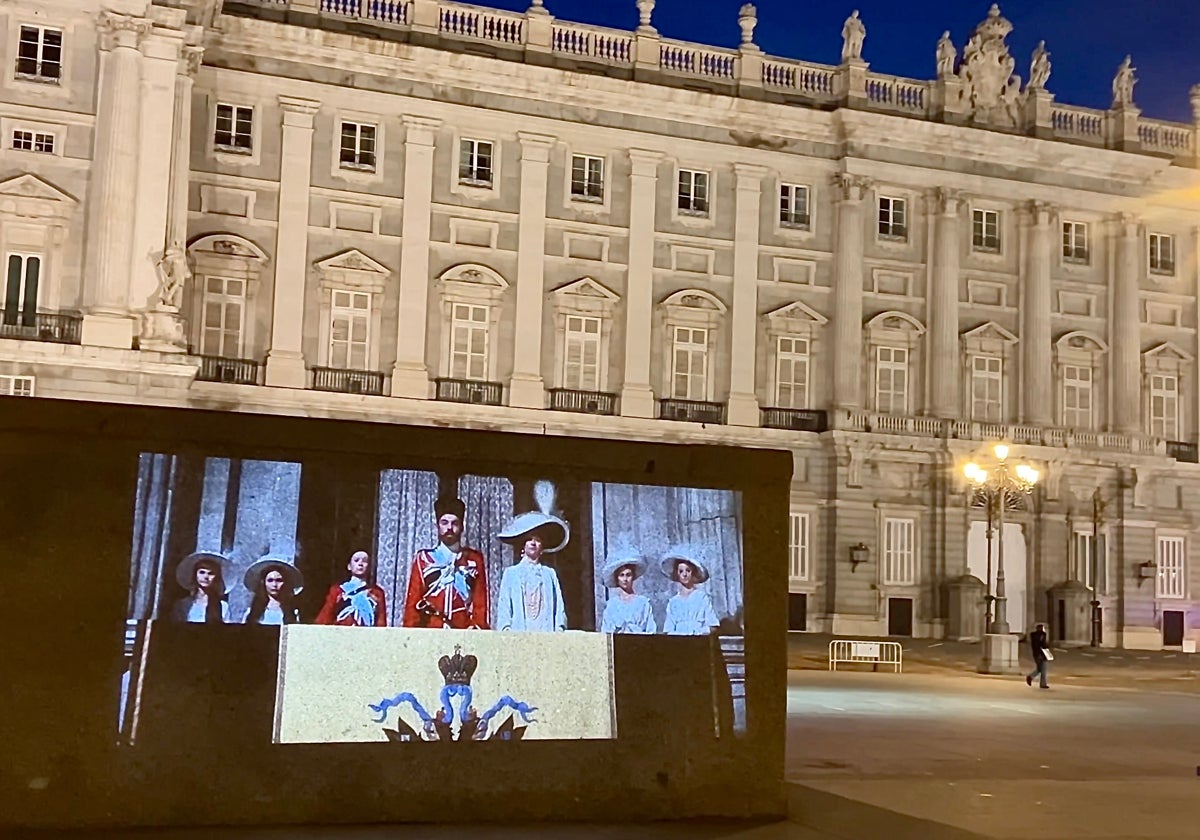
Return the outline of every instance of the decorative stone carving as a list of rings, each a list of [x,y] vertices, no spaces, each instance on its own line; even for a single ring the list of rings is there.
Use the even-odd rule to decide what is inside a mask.
[[[185,46],[182,51],[183,62],[180,69],[189,77],[194,77],[198,72],[202,64],[204,48],[197,46]]]
[[[958,73],[963,84],[961,102],[967,115],[975,122],[1002,128],[1017,128],[1019,123],[1018,98],[1021,85],[1020,77],[1014,75],[1015,61],[1009,51],[1006,39],[1013,29],[1012,24],[1000,14],[999,7],[993,3],[987,20],[977,26],[964,50]]]
[[[1060,489],[1062,479],[1065,473],[1066,463],[1064,460],[1051,460],[1046,465],[1044,486],[1047,500],[1055,501],[1060,498]]]
[[[752,48],[757,49],[754,44],[753,39],[753,34],[757,24],[757,12],[756,8],[753,4],[747,3],[739,9],[738,23],[741,30],[741,44],[742,48]]]
[[[863,45],[866,37],[866,30],[865,26],[859,17],[859,10],[854,10],[846,20],[842,31],[843,45],[841,56],[843,63],[850,61],[861,61]]]
[[[878,444],[861,446],[852,446],[848,448],[849,459],[847,469],[847,487],[862,487],[862,470],[864,465],[875,457],[881,448]]]
[[[962,195],[959,191],[943,187],[938,187],[933,190],[931,197],[932,204],[934,212],[940,215],[956,215]]]
[[[1046,50],[1044,40],[1039,42],[1032,55],[1030,71],[1030,78],[1026,90],[1044,90],[1051,73],[1050,53]]]
[[[658,34],[651,22],[652,13],[656,4],[656,0],[637,0],[636,5],[639,12],[639,25],[637,30],[640,34],[651,35]]]
[[[1136,466],[1132,471],[1134,480],[1133,487],[1133,507],[1147,507],[1151,501],[1151,492],[1153,488],[1154,471],[1144,466]]]
[[[946,79],[954,76],[957,50],[950,37],[949,31],[944,31],[937,44],[936,57],[937,79]]]
[[[178,311],[181,303],[184,286],[191,275],[187,263],[186,256],[181,243],[177,241],[167,247],[155,267],[159,280],[155,308]]]
[[[831,179],[836,192],[836,200],[858,201],[863,198],[870,185],[870,180],[863,176],[847,173],[835,173]]]
[[[100,36],[101,49],[107,51],[119,48],[137,49],[143,37],[153,30],[153,22],[146,18],[139,18],[106,11],[101,14],[97,26],[97,31]]]
[[[1131,56],[1127,55],[1117,71],[1112,84],[1113,100],[1112,105],[1113,109],[1134,106],[1133,95],[1133,89],[1137,82],[1136,69],[1132,65]]]

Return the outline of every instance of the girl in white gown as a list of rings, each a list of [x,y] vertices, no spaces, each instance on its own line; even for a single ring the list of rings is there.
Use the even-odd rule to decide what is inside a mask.
[[[655,634],[657,629],[650,601],[646,596],[635,593],[633,587],[635,579],[645,572],[645,564],[641,558],[619,555],[607,563],[601,574],[606,587],[618,590],[609,596],[603,613],[600,630],[604,633],[643,634]]]
[[[223,573],[226,558],[210,552],[196,552],[184,558],[176,568],[176,582],[189,593],[176,602],[172,610],[172,620],[185,623],[226,623],[229,617]]]
[[[273,558],[263,558],[251,565],[244,575],[243,584],[254,595],[251,604],[243,618],[244,624],[280,625],[299,623],[298,612],[293,599],[303,589],[303,580],[299,570],[285,560]]]
[[[662,563],[663,572],[679,585],[679,591],[668,601],[663,630],[664,634],[698,636],[709,635],[720,624],[709,593],[697,586],[708,580],[710,574],[701,562],[678,553],[667,554]]]

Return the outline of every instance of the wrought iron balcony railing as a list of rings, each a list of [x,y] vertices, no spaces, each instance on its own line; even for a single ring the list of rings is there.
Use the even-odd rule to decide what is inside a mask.
[[[1167,441],[1166,446],[1168,456],[1173,458],[1178,461],[1188,463],[1200,463],[1200,447],[1194,443],[1175,441]]]
[[[436,378],[436,400],[473,404],[491,405],[495,406],[502,405],[503,387],[501,383],[477,380],[446,378]]]
[[[781,429],[819,433],[829,430],[826,411],[783,408],[762,408],[762,415],[761,424],[764,428]]]
[[[659,399],[659,418],[664,419],[718,425],[725,423],[725,407],[724,403],[675,399]]]
[[[247,359],[202,355],[200,359],[200,367],[197,377],[197,381],[257,385],[260,366],[258,361]]]
[[[549,409],[556,410],[601,415],[615,415],[616,395],[611,393],[560,388],[549,389]]]
[[[10,338],[67,344],[80,344],[82,316],[57,313],[38,313],[31,316],[19,311],[8,310],[0,310],[0,338]]]
[[[327,367],[313,367],[313,390],[348,393],[352,394],[383,395],[384,382],[385,376],[382,372],[331,368]]]

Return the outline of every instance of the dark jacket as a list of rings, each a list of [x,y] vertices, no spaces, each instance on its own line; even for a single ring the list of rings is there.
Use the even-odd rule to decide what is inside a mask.
[[[1048,640],[1047,633],[1043,630],[1036,630],[1029,635],[1029,640],[1032,651],[1033,658],[1036,664],[1046,661],[1045,650],[1048,646]]]

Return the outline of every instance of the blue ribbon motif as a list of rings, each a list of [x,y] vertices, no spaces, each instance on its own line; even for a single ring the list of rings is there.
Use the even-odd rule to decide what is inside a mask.
[[[402,692],[394,697],[382,699],[378,705],[368,703],[368,708],[380,716],[373,721],[377,723],[382,723],[386,720],[388,709],[407,704],[414,710],[424,723],[430,723],[434,718],[427,713],[418,700],[411,692]]]
[[[536,721],[531,715],[536,711],[538,707],[532,707],[505,694],[480,718],[480,726],[486,726],[495,715],[506,708],[511,709],[521,716],[523,722],[527,724]]]
[[[454,721],[454,712],[451,701],[455,697],[460,697],[458,721],[461,723],[465,722],[467,712],[472,700],[472,692],[470,686],[459,684],[453,684],[442,687],[439,697],[446,716],[445,723],[449,724]]]

